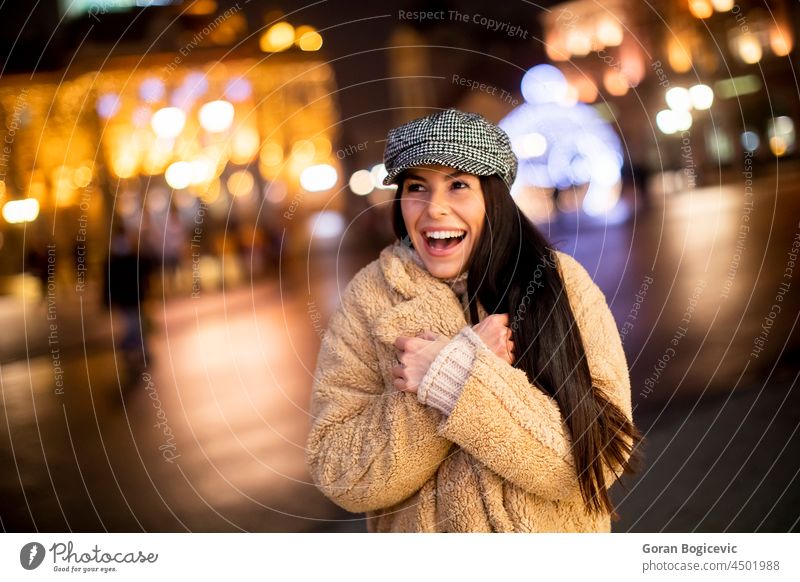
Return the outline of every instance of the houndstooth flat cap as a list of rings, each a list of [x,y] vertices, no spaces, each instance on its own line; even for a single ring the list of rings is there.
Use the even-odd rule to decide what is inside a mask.
[[[451,108],[409,122],[389,131],[384,154],[384,163],[388,173],[383,182],[384,186],[392,184],[401,172],[410,168],[430,164],[439,164],[477,175],[487,175],[498,174],[510,189],[516,175],[518,162],[512,150],[509,137],[504,131],[478,114],[464,112]]]

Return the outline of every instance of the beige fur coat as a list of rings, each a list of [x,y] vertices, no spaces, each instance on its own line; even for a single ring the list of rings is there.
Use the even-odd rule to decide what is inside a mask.
[[[450,415],[420,403],[414,393],[399,392],[393,387],[391,369],[396,362],[393,343],[399,335],[415,335],[426,328],[452,338],[468,326],[463,305],[451,288],[412,260],[412,251],[396,242],[383,250],[378,258],[359,272],[345,289],[339,309],[332,316],[322,342],[314,380],[311,405],[312,423],[306,454],[308,467],[316,485],[335,503],[352,512],[365,512],[369,531],[422,532],[609,532],[610,517],[589,515],[584,508],[570,447],[570,438],[556,402],[529,382],[525,373],[507,364],[486,348],[477,348],[468,378]],[[615,323],[604,296],[583,267],[568,254],[557,252],[559,267],[585,346],[593,381],[631,419],[630,382],[627,364]],[[614,483],[615,476],[607,469],[607,483]]]

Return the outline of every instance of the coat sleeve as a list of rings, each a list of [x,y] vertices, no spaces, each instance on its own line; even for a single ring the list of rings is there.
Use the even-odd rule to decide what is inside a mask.
[[[453,443],[436,433],[442,414],[419,403],[413,394],[396,391],[393,386],[386,386],[379,369],[375,343],[369,332],[369,316],[365,312],[366,304],[375,309],[379,294],[385,293],[375,280],[382,275],[366,268],[348,286],[343,295],[342,304],[332,317],[323,338],[313,383],[311,405],[312,425],[307,443],[306,461],[314,482],[328,498],[348,511],[364,512],[387,508],[408,498],[433,476]]]
[[[471,344],[473,358],[469,372],[452,410],[440,427],[440,434],[459,445],[493,471],[527,491],[548,499],[578,501],[581,497],[577,474],[571,450],[571,439],[557,403],[540,389],[531,385],[524,371],[510,366],[487,348],[470,328],[464,328],[453,341]],[[615,322],[603,294],[580,264],[569,255],[561,254],[562,270],[568,295],[585,347],[593,385],[598,388],[631,419],[631,392],[628,368]],[[605,466],[606,483],[610,487],[616,480],[619,468],[614,472]]]

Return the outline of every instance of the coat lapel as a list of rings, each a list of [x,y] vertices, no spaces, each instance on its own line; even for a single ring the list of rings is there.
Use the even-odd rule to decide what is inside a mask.
[[[398,302],[376,319],[373,329],[373,335],[382,342],[391,345],[399,335],[416,336],[420,331],[429,330],[450,337],[455,336],[467,323],[465,319],[460,301],[447,284],[431,275],[414,261],[410,249],[397,242],[382,251],[379,259],[386,282],[399,298]]]

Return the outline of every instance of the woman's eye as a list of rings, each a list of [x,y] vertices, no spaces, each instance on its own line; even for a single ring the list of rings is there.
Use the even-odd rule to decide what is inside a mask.
[[[462,189],[470,187],[464,182],[460,181],[456,181],[452,183],[452,187],[455,189]]]
[[[420,184],[409,184],[407,188],[408,193],[409,192],[419,192],[423,190],[423,186]]]

